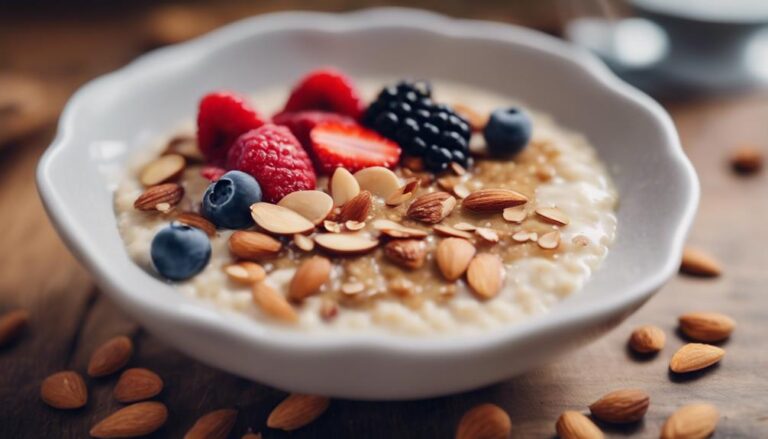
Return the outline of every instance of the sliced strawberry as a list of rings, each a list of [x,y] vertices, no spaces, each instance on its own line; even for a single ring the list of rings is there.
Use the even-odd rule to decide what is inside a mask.
[[[207,95],[200,101],[197,121],[198,129],[197,133],[199,149],[210,163],[219,166],[223,165],[226,159],[228,150],[236,139],[243,133],[262,126],[264,122],[260,115],[246,103],[244,99],[232,93],[226,92],[215,92]]]
[[[352,172],[374,166],[392,167],[398,163],[401,153],[400,147],[394,142],[373,131],[356,124],[349,124],[334,122],[324,122],[314,127],[310,133],[313,155],[317,162],[316,164],[321,173],[331,174],[337,167],[343,167]]]
[[[364,109],[363,103],[351,80],[342,73],[332,69],[318,69],[307,74],[293,90],[284,108],[283,112],[294,112],[308,110],[316,110],[342,114],[359,121]]]

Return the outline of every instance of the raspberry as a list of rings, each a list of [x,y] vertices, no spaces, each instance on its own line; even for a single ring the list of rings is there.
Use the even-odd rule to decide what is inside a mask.
[[[197,134],[199,149],[210,163],[219,166],[223,165],[226,159],[228,151],[237,137],[248,131],[262,126],[264,122],[260,115],[247,104],[243,98],[228,92],[216,92],[205,95],[200,102],[197,122],[198,128]]]
[[[289,128],[294,135],[301,143],[308,152],[311,147],[310,132],[316,125],[325,122],[335,122],[352,124],[356,122],[350,117],[335,113],[307,110],[309,111],[289,112],[282,112],[273,116],[272,121],[278,125],[283,125]]]
[[[297,140],[286,127],[267,124],[255,129],[244,133],[235,141],[228,154],[227,161],[228,168],[243,171],[253,176],[261,186],[264,202],[276,203],[286,195],[294,191],[316,189],[316,176],[310,159]]]
[[[357,120],[363,115],[363,104],[350,79],[338,71],[331,69],[320,69],[308,73],[293,90],[284,108],[283,112],[294,112],[306,110],[317,110],[331,112],[345,115]]]

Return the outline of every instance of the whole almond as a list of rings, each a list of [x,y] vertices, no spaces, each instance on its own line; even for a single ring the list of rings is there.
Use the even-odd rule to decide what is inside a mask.
[[[448,238],[443,240],[438,244],[435,255],[436,262],[441,272],[446,279],[450,281],[454,281],[460,278],[468,268],[470,263],[475,255],[477,249],[469,241],[459,238]]]
[[[186,165],[186,161],[184,157],[178,154],[168,154],[159,157],[148,164],[143,168],[139,176],[141,183],[145,186],[151,186],[166,182],[178,178],[182,173]]]
[[[164,204],[171,206],[178,204],[184,196],[184,188],[176,183],[166,183],[149,187],[134,201],[134,208],[141,210],[148,211],[159,210],[158,206]]]
[[[199,418],[185,435],[183,439],[226,439],[234,426],[238,415],[238,411],[234,409],[220,409],[208,413]]]
[[[282,245],[279,241],[265,234],[252,231],[236,231],[230,236],[228,244],[230,251],[236,257],[249,260],[260,260],[270,258],[275,256],[280,252]]]
[[[666,339],[664,331],[656,326],[650,325],[645,325],[637,328],[631,334],[629,341],[629,345],[632,350],[638,353],[645,354],[658,352],[663,349]]]
[[[702,250],[690,247],[686,247],[683,252],[680,270],[687,274],[703,277],[715,277],[720,275],[722,271],[721,265],[714,257]]]
[[[406,268],[415,269],[423,267],[426,255],[426,248],[423,241],[414,239],[397,239],[391,241],[384,246],[384,253],[389,259],[397,264]]]
[[[499,292],[503,284],[504,272],[503,265],[500,258],[496,255],[488,253],[483,253],[475,256],[470,263],[467,270],[467,280],[470,287],[475,294],[483,299],[490,299],[496,296]]]
[[[556,430],[560,439],[603,439],[604,435],[600,429],[588,418],[579,412],[573,411],[565,411],[559,417],[556,424]]]
[[[180,222],[189,226],[197,228],[205,232],[209,236],[214,236],[216,233],[216,226],[205,218],[198,214],[191,212],[182,212],[175,217],[176,220]]]
[[[366,221],[372,207],[373,199],[370,191],[364,190],[345,203],[341,208],[338,218],[338,222],[355,221],[362,222]]]
[[[0,348],[10,344],[18,338],[22,334],[28,323],[29,313],[25,310],[17,309],[19,310],[10,311],[0,316]]]
[[[253,300],[266,314],[279,320],[286,322],[293,323],[298,320],[298,314],[284,296],[267,284],[263,282],[259,282],[253,286]]]
[[[742,146],[731,152],[730,161],[733,170],[741,174],[750,174],[755,173],[761,170],[763,166],[763,153],[757,148],[750,146]]]
[[[330,260],[321,256],[314,256],[305,260],[296,271],[290,283],[288,296],[291,300],[300,301],[318,292],[321,286],[329,280],[332,267]]]
[[[267,420],[267,426],[271,428],[287,431],[292,431],[309,424],[323,414],[329,406],[330,401],[327,397],[309,395],[295,394],[291,394],[273,409]]]
[[[590,411],[594,417],[606,422],[613,423],[626,423],[635,422],[643,418],[648,409],[650,403],[650,399],[647,393],[640,389],[622,389],[608,393],[589,406]]]
[[[99,377],[111,374],[119,370],[127,364],[133,352],[133,344],[130,338],[123,336],[117,336],[100,345],[92,354],[87,369],[88,375],[92,377]]]
[[[441,221],[451,213],[456,204],[456,200],[453,196],[446,192],[437,191],[417,197],[410,205],[407,211],[407,216],[412,219],[427,223],[435,224]]]
[[[696,341],[707,342],[715,342],[723,340],[729,337],[735,328],[735,321],[728,316],[715,312],[693,312],[679,316],[679,322],[680,328],[683,333],[690,338]]]
[[[257,433],[249,432],[242,436],[241,439],[262,439],[262,437],[261,433]]]
[[[118,402],[127,403],[135,402],[151,398],[159,394],[162,390],[164,384],[162,380],[156,373],[144,368],[130,368],[123,372],[117,382],[113,390],[113,396]]]
[[[671,358],[669,366],[672,371],[676,373],[684,373],[696,371],[706,368],[713,365],[721,360],[725,354],[724,350],[718,347],[706,344],[696,343],[688,343],[680,348]]]
[[[526,196],[515,191],[504,189],[483,189],[470,193],[462,202],[462,207],[469,210],[477,212],[501,212],[505,209],[527,203],[528,199]]]
[[[719,419],[719,413],[716,407],[710,404],[702,403],[695,403],[683,406],[674,412],[666,421],[662,428],[661,439],[703,439],[708,437],[714,433]]]
[[[457,439],[506,439],[510,437],[512,427],[510,418],[506,412],[497,405],[487,403],[476,406],[465,413],[460,420],[455,437]]]
[[[87,403],[88,397],[88,391],[81,375],[73,371],[61,371],[48,376],[42,383],[41,388],[41,397],[45,403],[52,407],[59,409],[74,409],[82,407]]]
[[[121,438],[147,435],[159,429],[167,420],[168,412],[166,406],[162,403],[151,401],[146,401],[133,404],[125,407],[113,413],[106,418],[96,424],[90,431],[90,435],[97,438]]]

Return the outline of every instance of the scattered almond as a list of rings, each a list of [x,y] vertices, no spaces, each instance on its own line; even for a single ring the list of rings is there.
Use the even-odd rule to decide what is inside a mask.
[[[473,235],[469,232],[457,229],[457,228],[441,224],[437,224],[433,226],[433,230],[439,234],[443,236],[462,238],[467,240],[471,239]]]
[[[360,186],[358,182],[350,172],[344,168],[339,167],[335,170],[330,179],[329,185],[332,198],[335,206],[342,206],[360,193]]]
[[[706,342],[717,342],[725,339],[729,337],[735,328],[735,321],[729,317],[723,314],[715,312],[693,312],[679,316],[679,323],[681,331],[687,336],[695,341]]]
[[[175,218],[175,220],[187,225],[193,227],[197,228],[203,231],[209,236],[214,236],[216,233],[216,226],[205,218],[198,214],[191,212],[183,212],[178,214]]]
[[[484,227],[479,227],[475,229],[475,233],[485,241],[492,243],[496,243],[500,240],[498,232],[492,229]]]
[[[410,199],[414,196],[415,192],[419,185],[419,179],[411,179],[385,199],[386,204],[391,207],[399,206]]]
[[[358,282],[347,282],[341,285],[341,292],[346,295],[356,295],[363,292],[365,289],[365,284]]]
[[[289,209],[297,213],[315,225],[318,225],[326,219],[334,207],[333,199],[327,194],[321,191],[315,190],[304,190],[290,193],[281,199],[277,204],[282,207]]]
[[[208,413],[200,417],[185,435],[183,439],[226,439],[233,428],[237,418],[238,411],[234,409],[219,409]]]
[[[262,266],[254,262],[248,261],[241,261],[236,263],[230,264],[223,268],[229,279],[235,282],[247,285],[251,285],[266,278],[266,272]]]
[[[299,317],[296,311],[284,296],[265,282],[259,282],[254,285],[252,291],[254,301],[264,313],[279,320],[286,322],[293,323],[297,321]]]
[[[167,183],[149,187],[134,201],[134,208],[146,211],[161,210],[158,206],[165,204],[169,206],[174,206],[180,202],[184,195],[184,191],[183,187],[175,183]]]
[[[113,395],[116,400],[123,403],[129,403],[149,399],[159,394],[162,390],[164,384],[162,380],[156,373],[144,368],[130,368],[123,372],[117,382],[113,390]]]
[[[435,224],[440,222],[452,212],[456,204],[456,199],[451,195],[446,192],[440,192],[438,191],[419,196],[412,202],[407,211],[407,216],[412,219],[427,223]]]
[[[636,328],[631,335],[629,341],[629,345],[632,350],[638,353],[645,354],[658,352],[662,350],[665,344],[666,338],[664,331],[656,326],[650,325],[646,325]]]
[[[544,234],[538,238],[537,243],[542,249],[550,250],[555,249],[559,247],[560,241],[560,231],[553,231]]]
[[[483,299],[490,299],[496,296],[501,289],[503,282],[504,272],[502,263],[500,258],[496,255],[488,253],[483,253],[475,256],[470,263],[467,270],[467,280],[470,287],[475,294]]]
[[[540,207],[535,210],[536,215],[541,219],[546,222],[556,225],[561,226],[565,226],[569,224],[569,219],[562,211],[555,207]]]
[[[339,214],[339,222],[354,221],[365,222],[367,219],[373,204],[372,193],[364,189],[343,205]]]
[[[674,412],[666,421],[662,428],[661,439],[704,439],[713,434],[717,426],[719,419],[719,413],[716,407],[710,404],[704,403],[695,403],[683,406]]]
[[[341,233],[342,231],[342,225],[335,221],[330,220],[326,220],[323,222],[323,226],[325,230],[331,233]]]
[[[392,238],[401,238],[405,239],[407,238],[420,239],[428,236],[427,232],[422,230],[408,227],[390,220],[382,219],[378,219],[373,222],[373,228]]]
[[[156,185],[176,179],[182,174],[186,165],[186,161],[184,157],[178,154],[167,154],[159,157],[144,167],[140,174],[139,179],[142,184],[147,187]]]
[[[401,266],[412,269],[423,267],[426,255],[426,247],[422,241],[413,239],[397,239],[391,241],[384,246],[384,254],[392,261]]]
[[[309,395],[291,394],[273,409],[267,420],[267,426],[271,428],[287,431],[292,431],[307,425],[312,422],[323,414],[329,406],[330,401],[327,397]]]
[[[477,228],[476,226],[468,223],[462,222],[461,222],[454,224],[454,226],[453,227],[459,230],[464,231],[472,232],[476,230]]]
[[[167,420],[168,412],[166,406],[160,402],[148,401],[133,404],[125,407],[113,413],[106,418],[96,424],[90,431],[90,435],[97,438],[120,438],[142,436],[147,435],[159,429]]]
[[[464,199],[470,195],[471,191],[463,184],[458,184],[453,187],[453,194],[458,198],[463,200]]]
[[[625,423],[636,422],[643,418],[648,409],[650,403],[650,399],[647,393],[640,389],[622,389],[608,393],[589,406],[590,411],[594,417],[606,422],[613,423]]]
[[[682,260],[680,270],[685,273],[692,275],[704,277],[715,277],[720,275],[722,271],[720,263],[713,257],[702,250],[690,247],[686,247],[683,252]]]
[[[205,158],[199,150],[196,137],[191,135],[178,135],[169,140],[163,155],[176,154],[183,156],[188,162],[201,163],[205,161]]]
[[[458,176],[462,176],[466,174],[466,169],[458,163],[454,162],[451,162],[450,165],[451,170]]]
[[[344,226],[347,230],[353,231],[357,231],[361,230],[366,227],[365,226],[365,222],[361,222],[352,220],[349,220],[345,221]]]
[[[688,343],[680,348],[671,358],[669,366],[672,371],[676,373],[684,373],[696,371],[706,368],[713,365],[721,360],[725,354],[724,350],[718,347],[706,344],[694,343]]]
[[[520,243],[524,243],[528,241],[536,242],[538,239],[538,234],[534,232],[518,231],[513,234],[512,237],[513,240]]]
[[[73,371],[61,371],[48,376],[42,383],[41,388],[41,397],[45,403],[52,407],[59,409],[74,409],[82,407],[86,405],[88,398],[88,391],[81,375]]]
[[[313,239],[305,235],[301,234],[294,234],[293,239],[294,245],[302,251],[309,252],[313,250],[315,245]]]
[[[604,439],[604,434],[589,418],[578,412],[569,410],[562,413],[558,419],[556,425],[556,430],[560,439]]]
[[[29,313],[25,310],[18,309],[16,310],[7,312],[0,317],[0,348],[8,345],[15,341],[23,332],[27,325],[29,317]]]
[[[358,183],[361,190],[368,191],[374,195],[386,200],[400,189],[400,179],[390,169],[380,166],[374,166],[355,172],[354,177]]]
[[[458,426],[455,439],[507,439],[511,434],[511,421],[507,413],[497,405],[486,403],[477,406],[466,412],[462,417]]]
[[[524,206],[520,204],[520,206],[509,207],[504,209],[502,214],[504,219],[509,222],[517,223],[521,223],[526,219],[527,213]]]
[[[736,172],[744,175],[751,174],[758,172],[762,169],[763,163],[763,153],[757,148],[750,146],[743,146],[736,149],[731,153],[730,162],[733,169]]]
[[[228,243],[230,251],[236,257],[249,260],[257,260],[269,258],[278,254],[282,247],[281,243],[268,235],[258,232],[237,230],[231,235]]]
[[[133,352],[133,344],[130,338],[123,336],[117,336],[104,343],[93,352],[88,363],[87,372],[90,377],[99,377],[111,374],[119,370],[127,364]]]
[[[475,247],[467,240],[459,238],[448,238],[441,241],[436,248],[435,257],[438,267],[445,278],[449,281],[454,281],[461,277],[468,268],[475,255],[476,251]]]
[[[312,222],[301,215],[287,208],[277,205],[264,202],[259,202],[251,206],[251,214],[256,224],[263,229],[271,233],[281,235],[292,235],[298,233],[305,233],[314,230],[315,226]]]
[[[502,212],[505,208],[521,205],[527,203],[528,198],[524,195],[514,191],[505,189],[481,189],[470,194],[463,200],[462,205],[466,209],[477,212]]]
[[[300,301],[318,292],[321,286],[329,280],[332,267],[329,259],[319,256],[313,256],[303,261],[296,271],[290,283],[288,296],[291,300]]]
[[[372,250],[378,246],[379,241],[360,233],[327,233],[316,235],[314,239],[316,244],[324,250],[330,253],[340,255],[349,255],[366,253]]]

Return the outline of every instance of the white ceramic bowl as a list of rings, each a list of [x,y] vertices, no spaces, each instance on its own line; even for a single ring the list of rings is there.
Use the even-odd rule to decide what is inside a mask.
[[[457,392],[497,382],[547,361],[569,349],[584,344],[612,328],[647,300],[677,269],[683,241],[692,220],[698,200],[698,181],[680,146],[670,118],[654,101],[618,80],[595,58],[542,34],[508,25],[451,19],[430,13],[400,9],[379,9],[340,15],[313,13],[279,13],[247,19],[190,42],[152,52],[121,69],[89,83],[76,93],[63,112],[57,137],[40,162],[37,179],[41,196],[60,234],[109,296],[152,333],[196,359],[239,375],[286,390],[363,399],[417,398]],[[610,168],[620,193],[618,237],[603,266],[583,290],[554,307],[549,313],[480,337],[450,339],[410,338],[392,335],[366,336],[310,337],[263,324],[187,297],[143,271],[129,259],[117,230],[112,201],[115,176],[128,156],[177,122],[192,117],[201,94],[220,87],[248,91],[277,83],[290,84],[305,72],[320,65],[335,65],[355,77],[400,75],[461,81],[517,96],[535,108],[553,114],[561,124],[586,134]]]

